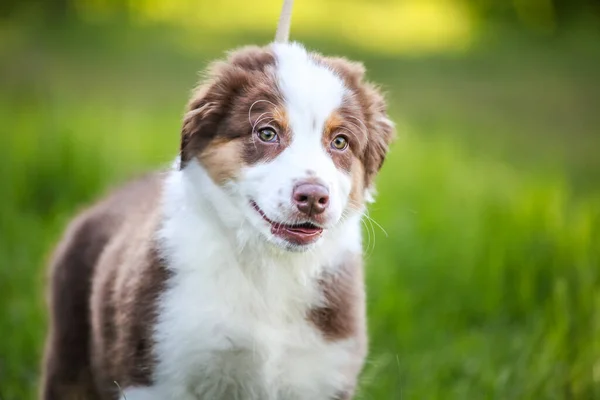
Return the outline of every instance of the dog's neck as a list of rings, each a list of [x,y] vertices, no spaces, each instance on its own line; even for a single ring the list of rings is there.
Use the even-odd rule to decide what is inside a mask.
[[[217,258],[230,260],[228,266],[244,268],[248,273],[256,270],[261,274],[271,269],[284,270],[293,275],[294,279],[307,280],[319,275],[325,269],[334,268],[341,258],[350,253],[359,254],[361,250],[360,214],[351,215],[335,227],[326,231],[322,239],[311,249],[301,252],[287,251],[268,242],[257,233],[247,220],[243,210],[232,200],[241,195],[235,192],[234,186],[217,186],[201,165],[193,161],[184,169],[173,168],[166,179],[163,196],[162,211],[163,215],[162,226],[158,233],[162,250],[172,268],[183,269],[207,268],[207,266],[199,266],[197,260],[204,259],[213,255]]]

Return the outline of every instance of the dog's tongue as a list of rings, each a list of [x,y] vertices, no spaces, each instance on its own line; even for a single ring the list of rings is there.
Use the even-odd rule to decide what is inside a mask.
[[[314,242],[319,238],[323,231],[323,229],[307,224],[305,225],[288,226],[276,225],[272,225],[271,230],[272,233],[292,243],[299,245],[307,245]]]
[[[323,229],[315,226],[291,226],[286,229],[292,232],[310,235],[318,233],[320,233]]]

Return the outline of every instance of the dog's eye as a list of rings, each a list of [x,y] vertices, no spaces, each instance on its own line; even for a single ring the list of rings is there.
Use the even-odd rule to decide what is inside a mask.
[[[335,137],[331,143],[331,146],[335,149],[341,151],[345,150],[348,146],[348,141],[346,137],[342,135],[339,135]]]
[[[274,129],[269,127],[264,127],[266,128],[261,128],[258,132],[258,137],[264,142],[272,142],[276,141],[277,137],[277,135]]]

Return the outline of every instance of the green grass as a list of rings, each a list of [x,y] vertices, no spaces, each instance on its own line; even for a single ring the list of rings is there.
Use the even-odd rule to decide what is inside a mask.
[[[340,43],[308,37],[302,39],[317,48],[366,61],[371,76],[388,90],[392,114],[399,123],[400,133],[378,181],[379,196],[370,214],[384,229],[367,224],[365,234],[371,355],[361,381],[360,399],[600,399],[600,142],[598,138],[600,90],[598,37],[584,31],[571,38],[541,41],[504,32],[500,39],[484,38],[479,46],[466,54],[413,59],[358,53]],[[206,41],[186,51],[176,31],[164,28],[131,30],[115,27],[75,27],[54,32],[6,26],[0,36],[0,304],[0,398],[4,400],[30,399],[35,396],[45,321],[43,284],[45,260],[70,216],[112,186],[147,169],[167,164],[177,152],[180,116],[188,92],[206,61],[232,46],[266,39],[247,33]]]

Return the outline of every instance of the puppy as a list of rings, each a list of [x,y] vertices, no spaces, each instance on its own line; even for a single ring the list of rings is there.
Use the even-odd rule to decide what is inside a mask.
[[[194,92],[183,120],[179,157],[172,168],[130,183],[82,213],[72,222],[55,253],[51,268],[50,303],[50,331],[47,339],[42,394],[44,400],[101,399],[153,400],[306,399],[351,399],[367,352],[360,220],[393,135],[393,125],[388,118],[383,97],[375,87],[363,80],[364,68],[358,64],[309,52],[300,45],[281,40],[268,46],[241,48],[210,67],[206,78]]]

